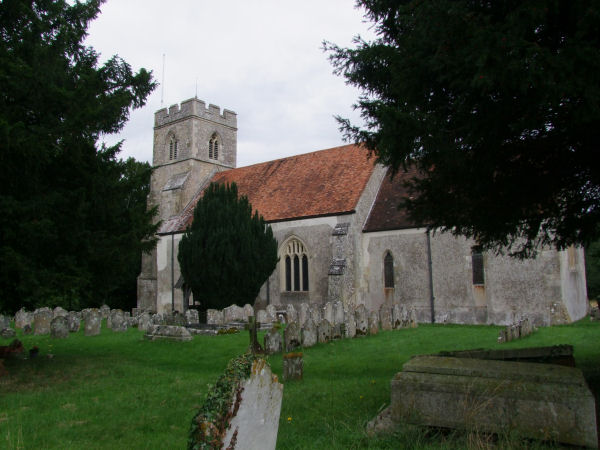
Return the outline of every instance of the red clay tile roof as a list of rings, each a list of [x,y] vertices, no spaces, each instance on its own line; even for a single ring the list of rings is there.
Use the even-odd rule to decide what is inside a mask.
[[[374,159],[368,159],[368,151],[364,148],[353,144],[324,150],[318,151],[216,173],[210,181],[220,183],[237,183],[239,195],[246,195],[253,208],[261,214],[267,222],[273,222],[304,218],[341,214],[353,212],[362,193],[374,169]],[[164,234],[184,231],[191,222],[195,205],[202,194],[204,187],[199,186],[200,191],[186,207],[180,216],[172,218],[163,223],[160,233]]]
[[[415,228],[419,226],[410,220],[405,210],[398,208],[400,201],[409,195],[403,184],[405,180],[415,177],[417,174],[414,169],[408,169],[408,172],[399,171],[392,180],[388,174],[384,177],[375,201],[362,232],[370,232],[391,230],[398,229]]]

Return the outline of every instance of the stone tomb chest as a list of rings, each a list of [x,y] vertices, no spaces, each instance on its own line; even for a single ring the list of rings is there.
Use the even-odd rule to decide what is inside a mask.
[[[369,424],[369,431],[378,431],[400,423],[474,430],[499,433],[515,429],[524,436],[538,439],[551,440],[598,449],[596,425],[595,400],[579,369],[561,365],[491,359],[493,352],[487,352],[487,359],[431,355],[416,356],[403,365],[403,371],[398,373],[391,382],[391,405]]]

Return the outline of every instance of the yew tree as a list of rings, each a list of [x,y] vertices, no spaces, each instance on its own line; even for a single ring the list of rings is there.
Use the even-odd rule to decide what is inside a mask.
[[[251,205],[246,196],[239,196],[236,184],[222,184],[210,183],[195,208],[192,222],[179,244],[178,259],[185,284],[192,291],[195,302],[200,302],[202,309],[214,308],[219,309],[234,304],[241,306],[247,303],[253,304],[261,287],[274,270],[278,261],[277,250],[277,242],[273,236],[271,228],[257,211],[253,213]]]
[[[394,174],[411,166],[417,168],[418,176],[408,182],[412,194],[399,206],[406,208],[417,223],[473,238],[483,247],[520,256],[532,255],[541,244],[561,249],[572,244],[588,244],[600,235],[600,151],[600,1],[594,0],[475,1],[471,0],[358,0],[377,35],[371,42],[356,37],[354,47],[345,48],[325,43],[336,72],[363,91],[355,106],[364,120],[362,127],[338,117],[347,140],[364,143]]]

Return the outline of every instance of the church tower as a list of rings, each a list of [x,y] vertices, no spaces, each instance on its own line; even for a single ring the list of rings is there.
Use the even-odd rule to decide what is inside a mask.
[[[207,109],[204,101],[193,98],[176,105],[158,110],[155,114],[153,154],[153,170],[150,193],[148,201],[149,207],[158,206],[158,214],[155,220],[166,221],[171,217],[180,214],[187,204],[215,173],[236,167],[237,151],[237,117],[235,112],[225,109],[221,115],[220,107],[210,104]],[[149,254],[142,255],[142,270],[138,280],[138,308],[156,311],[157,281],[156,250]]]

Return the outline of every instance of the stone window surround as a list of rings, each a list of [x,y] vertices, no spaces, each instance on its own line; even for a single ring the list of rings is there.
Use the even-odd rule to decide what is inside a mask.
[[[172,132],[171,131],[168,135],[167,139],[168,155],[168,160],[174,160],[178,159],[178,151],[179,143],[174,133]]]
[[[383,257],[383,280],[385,289],[395,289],[395,282],[394,259],[391,250],[385,250]]]
[[[219,160],[219,151],[221,154],[223,149],[221,144],[222,140],[217,132],[213,132],[209,140],[209,144],[208,159]]]
[[[484,255],[480,246],[473,246],[471,250],[471,258],[472,278],[472,282],[474,286],[485,286],[485,268]]]
[[[280,280],[281,292],[292,293],[307,293],[310,287],[309,280],[309,269],[308,265],[309,255],[305,244],[297,236],[290,236],[280,248],[279,254],[281,263],[280,268]]]

